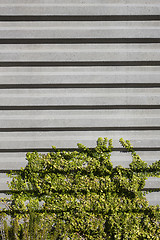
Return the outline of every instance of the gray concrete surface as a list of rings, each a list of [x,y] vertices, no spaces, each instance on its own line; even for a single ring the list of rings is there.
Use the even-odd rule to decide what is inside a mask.
[[[160,109],[130,109],[122,110],[120,109],[116,111],[111,109],[109,110],[71,110],[63,110],[59,111],[55,110],[46,110],[45,112],[42,110],[17,110],[7,111],[0,110],[0,129],[25,128],[69,128],[88,128],[92,127],[101,128],[111,128],[122,127],[122,128],[127,126],[128,128],[137,127],[141,128],[146,127],[151,128],[160,126]]]
[[[20,62],[27,61],[31,62],[38,61],[46,62],[50,61],[57,62],[72,62],[77,61],[75,62],[85,61],[89,62],[98,61],[154,61],[160,61],[160,43],[154,43],[150,44],[72,44],[42,44],[44,45],[38,44],[4,44],[0,45],[0,62]]]
[[[36,84],[40,85],[43,84],[110,84],[114,86],[118,84],[160,84],[160,66],[131,66],[97,67],[96,66],[92,67],[66,67],[61,67],[2,67],[0,69],[0,84],[6,84],[4,85],[15,84],[31,84],[29,85]]]
[[[6,152],[1,152],[0,155],[0,162],[1,170],[17,170],[21,168],[21,167],[25,167],[27,164],[26,155],[27,151],[25,152],[16,152],[7,152],[7,149]],[[113,164],[113,166],[117,166],[120,165],[124,167],[128,167],[132,160],[131,153],[117,151],[113,151],[111,155],[111,161]],[[160,151],[149,151],[146,149],[143,151],[136,151],[139,155],[143,161],[148,162],[146,163],[151,164],[156,161],[160,160]],[[50,151],[52,151],[51,145],[48,150],[45,152],[41,152],[39,153],[45,154]]]
[[[147,200],[148,202],[149,200],[149,205],[158,205],[156,204],[160,205],[160,193],[158,192],[151,192],[153,193],[149,193],[145,196]],[[0,198],[3,197],[3,198],[6,197],[9,199],[10,197],[10,195],[5,195],[7,194],[0,193]],[[2,209],[6,206],[0,202],[0,208],[2,208]]]
[[[46,149],[51,148],[52,145],[61,148],[76,148],[78,142],[91,147],[95,147],[98,137],[107,137],[113,139],[113,144],[115,148],[120,148],[119,140],[121,137],[125,140],[127,139],[131,141],[132,145],[136,148],[148,149],[153,148],[159,148],[160,144],[160,130],[152,131],[154,130],[147,130],[115,131],[42,131],[44,130],[36,132],[34,131],[22,132],[17,131],[13,132],[11,131],[1,132],[0,137],[0,149],[6,150],[13,149],[19,149],[19,151],[22,149],[37,149],[42,148]]]
[[[141,39],[150,38],[159,38],[160,34],[160,21],[135,21],[137,22],[131,21],[108,21],[102,21],[98,22],[94,21],[89,22],[83,21],[75,22],[77,21],[69,21],[63,22],[65,21],[56,22],[52,21],[48,22],[29,22],[0,22],[0,39],[11,39],[24,38],[22,39],[29,38],[55,39],[57,38],[61,39],[74,38],[72,39],[79,38],[90,38],[94,39],[99,38],[107,38],[105,39],[114,38],[125,38],[129,39],[134,38],[143,38]]]
[[[142,1],[134,0],[105,0],[69,0],[71,1],[65,0],[49,0],[45,1],[41,0],[42,1],[36,0],[31,1],[23,0],[17,0],[13,2],[12,0],[0,0],[0,15],[43,15],[100,15],[158,15],[160,11],[160,4],[158,0],[140,0]]]
[[[138,105],[136,106],[145,105],[160,105],[160,88],[127,88],[129,89],[123,88],[99,88],[95,89],[89,88],[78,88],[74,89],[70,88],[71,89],[2,89],[0,97],[0,106],[69,106],[88,106],[88,105],[92,106],[94,105],[98,106],[117,105]]]
[[[12,178],[8,177],[5,173],[0,173],[0,180],[1,178],[0,187],[0,191],[4,191],[9,189],[11,188],[7,185],[11,182]],[[146,180],[145,188],[148,189],[153,188],[153,187],[158,189],[160,185],[160,178],[150,177]]]

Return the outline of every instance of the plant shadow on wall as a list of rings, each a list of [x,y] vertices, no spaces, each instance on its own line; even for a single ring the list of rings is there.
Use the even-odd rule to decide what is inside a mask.
[[[146,178],[152,176],[160,177],[160,160],[148,166],[135,152],[129,141],[120,140],[120,142],[125,149],[132,154],[132,161],[127,169],[120,166],[114,167],[110,161],[111,153],[113,149],[112,140],[99,138],[97,142],[97,146],[93,149],[88,148],[78,143],[78,151],[65,151],[59,150],[53,147],[53,151],[47,154],[27,153],[27,158],[28,162],[27,166],[16,173],[12,171],[9,175],[12,179],[10,186],[12,193],[10,201],[6,199],[0,199],[6,204],[6,208],[1,211],[1,239],[23,239],[27,240],[34,239],[100,239],[155,239],[159,240],[160,232],[160,210],[159,206],[149,206],[143,190]]]

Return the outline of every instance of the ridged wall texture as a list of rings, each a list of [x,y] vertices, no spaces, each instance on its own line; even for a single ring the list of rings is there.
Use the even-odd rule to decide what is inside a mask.
[[[27,151],[49,152],[52,145],[64,149],[75,149],[78,142],[93,148],[98,137],[107,137],[113,139],[114,151],[112,157],[113,164],[127,167],[131,161],[130,154],[124,153],[118,141],[121,137],[130,140],[142,159],[149,163],[160,159],[160,0],[41,0],[0,0],[0,192],[2,196],[8,190],[6,172],[11,169],[16,170],[26,165],[25,155]],[[156,192],[147,195],[150,204],[160,204],[160,193]],[[160,188],[160,179],[150,178],[147,182],[145,188]]]

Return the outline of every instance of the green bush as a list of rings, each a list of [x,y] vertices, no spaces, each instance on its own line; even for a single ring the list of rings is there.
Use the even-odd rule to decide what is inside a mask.
[[[113,148],[111,140],[99,138],[95,149],[90,149],[78,143],[78,151],[65,151],[59,150],[53,147],[53,151],[47,154],[27,153],[28,165],[15,174],[13,171],[11,174],[12,180],[10,184],[12,191],[11,201],[7,204],[7,208],[1,212],[1,219],[6,238],[10,240],[15,239],[23,239],[27,240],[34,239],[96,239],[100,240],[105,239],[109,240],[130,239],[151,239],[160,240],[160,210],[159,206],[149,206],[143,190],[147,177],[152,176],[160,176],[160,160],[148,166],[135,152],[129,141],[119,140],[123,147],[132,154],[132,161],[127,169],[120,166],[114,167],[110,161],[111,153]],[[9,224],[6,223],[6,215],[12,216]]]

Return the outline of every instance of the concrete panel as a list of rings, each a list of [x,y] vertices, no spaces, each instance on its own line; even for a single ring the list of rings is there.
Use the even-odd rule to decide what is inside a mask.
[[[95,147],[98,137],[107,137],[113,139],[113,145],[116,149],[121,147],[118,141],[121,137],[125,140],[127,139],[131,141],[132,145],[136,148],[148,149],[153,148],[159,148],[160,144],[160,130],[153,131],[150,130],[146,131],[43,131],[35,132],[37,131],[19,132],[0,132],[0,149],[2,150],[16,149],[20,151],[23,149],[50,149],[52,145],[61,148],[77,148],[77,143],[81,143],[89,147]]]
[[[83,128],[113,128],[124,127],[128,128],[137,127],[141,128],[146,127],[150,128],[155,127],[160,127],[160,109],[129,109],[125,110],[80,110],[63,110],[59,111],[55,110],[45,110],[45,112],[40,110],[23,110],[13,111],[15,110],[7,111],[0,111],[0,129],[24,128]],[[13,104],[12,99],[11,102]]]
[[[105,0],[86,0],[85,2],[81,0],[53,0],[42,1],[37,0],[31,1],[22,0],[24,1],[18,0],[14,1],[10,0],[4,1],[6,0],[0,0],[0,15],[159,15],[160,5],[158,0],[140,0],[142,1],[134,0],[115,0],[117,1],[110,0],[106,2]]]
[[[131,153],[125,152],[114,151],[113,153],[112,151],[111,158],[111,162],[112,162],[114,167],[120,165],[123,167],[128,168],[130,163],[132,162],[132,158]],[[160,151],[151,151],[153,152],[145,150],[143,151],[136,151],[139,155],[143,161],[144,161],[149,165],[156,161],[160,159]]]
[[[0,180],[1,178],[0,185],[0,191],[11,189],[8,186],[8,185],[11,181],[12,179],[8,177],[5,173],[0,173]],[[146,180],[145,188],[158,188],[156,189],[160,188],[160,178],[155,178],[151,177]]]
[[[72,45],[64,44],[42,44],[44,45],[38,44],[17,44],[19,45],[7,44],[9,45],[4,44],[0,45],[0,62],[21,62],[26,61],[32,62],[37,61],[48,62],[72,62],[76,61],[77,62],[84,61],[88,62],[101,61],[99,62],[108,61],[160,61],[160,44],[159,43],[155,44],[76,44]]]
[[[149,205],[158,205],[156,204],[160,205],[160,192],[151,192],[153,193],[149,193],[145,196],[147,200],[148,202],[149,200]],[[11,196],[3,193],[0,193],[0,198],[4,197],[2,198],[7,198],[9,199],[10,197]],[[0,208],[4,208],[5,206],[6,205],[2,204],[1,200],[0,203]]]
[[[156,84],[154,83],[160,84],[160,66],[144,66],[146,67],[138,66],[131,66],[133,67],[125,66],[117,66],[113,67],[8,67],[0,67],[0,84],[30,84],[32,87],[32,84],[149,84]]]
[[[25,152],[0,152],[0,169],[3,170],[17,170],[21,168],[21,167],[25,167],[27,163],[26,156],[27,151]],[[120,165],[124,167],[128,167],[132,160],[131,153],[115,151],[113,151],[111,155],[111,161],[113,164],[113,166],[117,166]],[[160,151],[149,151],[145,150],[147,151],[138,151],[136,152],[140,155],[141,159],[149,164],[150,164],[158,160],[160,160]],[[51,151],[52,149],[50,148],[47,152]],[[45,154],[47,153],[45,152],[40,152]]]
[[[0,156],[0,170],[18,170],[22,167],[25,167],[27,163],[26,157],[26,153],[22,152],[10,152],[2,153],[1,151]]]
[[[155,177],[151,177],[146,180],[145,188],[159,188],[160,190],[160,178]]]
[[[2,89],[0,97],[0,106],[68,106],[66,105],[75,106],[86,106],[91,105],[89,106],[97,105],[95,106],[117,105],[139,105],[137,106],[144,105],[160,105],[160,88],[127,88],[129,89],[123,88],[118,89],[114,88],[99,88],[95,89],[87,88],[81,88],[75,89],[69,88],[71,89]]]
[[[0,22],[0,39],[27,38],[45,38],[45,39],[49,38],[53,39],[60,38],[58,39],[67,38],[94,38],[92,39],[101,38],[107,38],[105,39],[114,38],[159,38],[160,34],[160,21],[131,21],[127,22],[123,21],[118,21],[114,22],[110,21],[109,22],[105,21],[96,22],[94,21],[88,22],[84,21],[76,22],[71,21],[61,22],[44,22],[40,22]]]
[[[148,164],[149,165],[156,161],[159,161],[160,159],[160,151],[159,151],[153,150],[155,151],[136,151],[139,155],[143,161],[147,162]],[[154,139],[153,140],[154,142]]]
[[[8,184],[11,180],[11,178],[10,178],[4,173],[0,173],[0,191],[4,191],[9,189]]]
[[[146,196],[146,198],[149,203],[149,205],[160,205],[160,192],[151,192],[153,193],[148,193]]]

